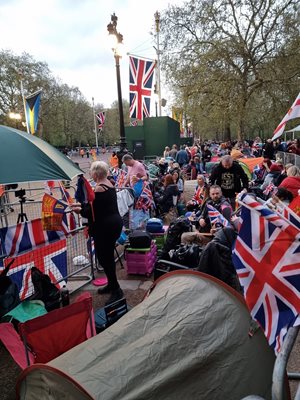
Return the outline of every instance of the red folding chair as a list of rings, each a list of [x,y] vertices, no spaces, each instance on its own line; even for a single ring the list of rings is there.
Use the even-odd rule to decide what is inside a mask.
[[[95,334],[94,322],[92,308],[92,296],[88,293],[84,293],[71,305],[58,309],[52,311],[47,314],[19,324],[19,336],[8,323],[2,324],[3,326],[0,332],[0,338],[16,362],[24,369],[25,367],[35,363],[46,363],[88,339]],[[20,353],[20,342],[23,342],[25,349],[24,358]]]

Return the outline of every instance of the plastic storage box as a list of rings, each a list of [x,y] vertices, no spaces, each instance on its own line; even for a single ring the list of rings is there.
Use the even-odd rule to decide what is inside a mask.
[[[126,269],[128,274],[136,274],[150,276],[153,270],[156,261],[157,253],[157,247],[154,241],[151,242],[151,248],[145,249],[139,249],[127,248],[125,252],[126,262]]]

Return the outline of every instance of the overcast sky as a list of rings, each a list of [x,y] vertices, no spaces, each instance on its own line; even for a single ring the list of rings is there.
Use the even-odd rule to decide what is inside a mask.
[[[123,34],[125,54],[121,61],[122,98],[129,99],[129,70],[127,52],[155,59],[154,40],[150,33],[154,31],[154,14],[156,10],[161,11],[167,7],[169,3],[178,4],[182,0],[111,0],[107,1],[95,0],[0,0],[0,49],[11,49],[15,54],[19,55],[24,51],[33,56],[36,61],[46,62],[54,75],[70,86],[77,86],[90,103],[93,96],[96,104],[102,102],[108,108],[117,97],[116,77],[113,53],[109,45],[107,29],[111,14],[115,12],[118,17],[118,31]],[[161,97],[167,97],[163,89]]]

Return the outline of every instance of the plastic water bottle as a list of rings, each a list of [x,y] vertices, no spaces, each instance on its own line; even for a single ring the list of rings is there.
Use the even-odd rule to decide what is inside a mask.
[[[70,304],[70,300],[69,291],[66,286],[65,284],[61,290],[61,302],[63,307],[68,305]]]

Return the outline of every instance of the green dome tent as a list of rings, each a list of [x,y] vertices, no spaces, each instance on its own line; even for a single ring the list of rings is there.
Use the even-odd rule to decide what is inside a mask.
[[[41,139],[35,136],[19,130],[5,126],[0,125],[0,184],[9,184],[27,182],[54,180],[72,180],[74,177],[83,173],[70,159],[48,143]]]

